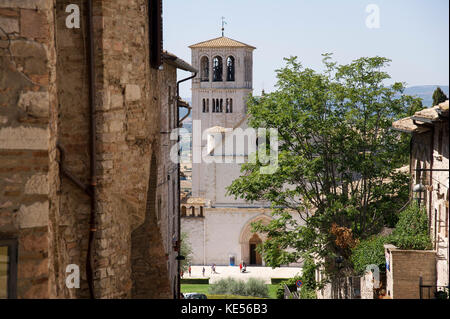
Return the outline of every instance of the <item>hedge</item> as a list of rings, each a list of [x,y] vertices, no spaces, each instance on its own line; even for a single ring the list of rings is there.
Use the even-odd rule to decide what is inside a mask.
[[[182,278],[180,282],[182,284],[209,284],[209,278]]]
[[[273,284],[273,285],[281,283],[285,281],[287,281],[291,278],[271,278],[271,284]]]

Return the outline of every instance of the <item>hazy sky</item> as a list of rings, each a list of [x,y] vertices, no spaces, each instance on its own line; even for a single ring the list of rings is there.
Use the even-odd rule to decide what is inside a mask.
[[[386,0],[382,1],[370,0],[254,0],[164,0],[164,48],[191,63],[191,54],[189,45],[221,36],[221,16],[226,17],[225,36],[258,47],[254,52],[254,94],[258,96],[263,88],[268,92],[273,91],[276,81],[275,70],[284,64],[283,57],[298,56],[304,66],[321,71],[322,53],[332,52],[336,61],[341,64],[348,63],[357,58],[364,56],[383,56],[393,60],[388,70],[394,81],[406,82],[408,86],[434,84],[449,85],[449,0]],[[379,7],[379,28],[367,28],[366,19],[371,13],[366,13],[366,7],[373,3]],[[191,97],[190,84],[184,84],[181,88],[181,97]],[[186,77],[187,72],[180,72],[178,77]]]

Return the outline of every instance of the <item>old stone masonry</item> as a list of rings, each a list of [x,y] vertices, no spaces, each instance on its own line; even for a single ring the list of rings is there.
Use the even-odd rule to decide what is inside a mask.
[[[38,0],[1,0],[0,5],[0,298],[177,298],[179,294],[179,214],[178,173],[177,164],[169,161],[169,152],[174,143],[163,133],[178,127],[177,69],[196,72],[189,64],[162,49],[162,1],[133,0],[99,1],[82,0],[68,9],[73,1]]]

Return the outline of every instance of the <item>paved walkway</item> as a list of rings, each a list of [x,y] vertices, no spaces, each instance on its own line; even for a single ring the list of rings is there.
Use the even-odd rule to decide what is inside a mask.
[[[205,266],[205,277],[202,276],[202,270],[203,266],[191,266],[191,276],[186,272],[183,277],[184,278],[210,278],[210,283],[213,283],[220,279],[231,277],[236,279],[240,279],[245,281],[251,278],[259,278],[264,280],[266,284],[270,284],[270,278],[290,278],[296,275],[301,275],[302,267],[282,267],[273,269],[270,267],[257,267],[247,266],[247,271],[244,273],[240,273],[239,266],[216,266],[216,274],[213,274],[210,265],[207,266]]]

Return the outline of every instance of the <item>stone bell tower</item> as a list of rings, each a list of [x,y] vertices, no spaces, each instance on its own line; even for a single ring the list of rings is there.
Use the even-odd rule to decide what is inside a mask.
[[[201,42],[190,46],[192,53],[192,66],[200,71],[197,77],[193,79],[192,88],[192,120],[201,120],[202,131],[212,127],[234,128],[242,122],[246,114],[246,100],[253,90],[253,51],[257,48],[224,36],[210,40]],[[205,189],[200,177],[206,168],[199,164],[193,163],[193,177],[192,197],[205,197]]]

